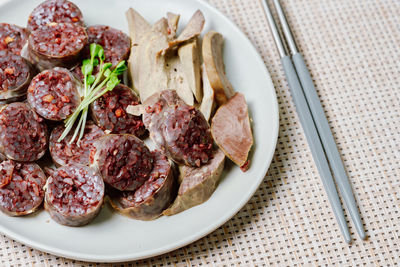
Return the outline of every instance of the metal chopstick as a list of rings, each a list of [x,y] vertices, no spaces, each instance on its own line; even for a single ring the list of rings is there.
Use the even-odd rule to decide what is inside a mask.
[[[304,92],[321,140],[326,154],[341,194],[358,233],[361,239],[365,239],[366,235],[359,213],[349,180],[347,175],[328,122],[326,118],[320,101],[309,71],[305,63],[302,55],[298,50],[280,3],[279,0],[274,0],[274,3],[280,23],[282,27],[283,33],[288,44],[290,51],[292,54],[292,60]]]
[[[290,58],[287,54],[273,17],[266,1],[267,0],[261,0],[264,7],[268,22],[274,38],[281,60],[295,106],[311,151],[323,184],[335,216],[345,240],[349,244],[351,241],[351,237],[344,215],[343,211],[328,163],[315,125],[299,80]]]

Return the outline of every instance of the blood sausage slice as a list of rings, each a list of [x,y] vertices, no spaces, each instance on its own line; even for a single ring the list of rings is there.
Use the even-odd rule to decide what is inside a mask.
[[[34,31],[43,26],[45,26],[51,23],[72,23],[76,24],[80,26],[84,26],[83,18],[82,14],[80,10],[76,5],[69,1],[65,0],[47,0],[42,3],[35,8],[30,15],[28,19],[28,25],[27,27],[29,31]]]
[[[47,134],[47,127],[43,119],[36,114],[26,103],[16,102],[2,107],[0,111],[0,153],[4,154],[7,158],[19,161],[35,161],[43,156],[47,148],[48,135]]]
[[[23,163],[7,160],[0,163],[0,210],[5,213],[12,216],[20,216],[32,213],[40,207],[44,197],[44,192],[43,188],[46,182],[46,176],[40,167],[34,163]]]
[[[58,126],[54,128],[51,134],[49,144],[49,148],[51,156],[55,164],[61,166],[71,164],[90,165],[90,154],[92,149],[94,149],[94,143],[101,137],[106,134],[97,126],[92,122],[88,122],[85,127],[84,134],[78,145],[76,140],[70,144],[70,141],[73,135],[73,130],[62,140],[59,143],[58,140],[65,128],[63,125]]]
[[[169,206],[175,196],[175,184],[172,167],[167,158],[159,151],[153,152],[154,158],[154,166],[149,179],[140,187],[135,191],[125,191],[123,192],[115,190],[111,192],[110,197],[111,206],[119,212],[135,219],[146,220],[151,220],[159,217],[164,209]]]
[[[104,130],[112,133],[121,134],[126,133],[135,135],[139,137],[143,136],[145,132],[145,128],[141,116],[136,116],[129,114],[126,110],[128,106],[135,106],[139,104],[139,100],[133,90],[123,84],[119,84],[111,91],[106,93],[91,104],[91,109],[94,121],[96,122],[98,126]]]
[[[58,223],[69,226],[79,226],[86,225],[96,217],[100,211],[104,197],[104,183],[100,176],[92,169],[86,166],[72,165],[68,165],[59,168],[53,172],[46,182],[45,203],[45,208],[53,219]]]
[[[145,109],[143,116],[143,120],[146,127],[150,131],[150,136],[157,146],[176,162],[182,164],[199,167],[203,164],[207,163],[212,153],[212,147],[213,141],[210,132],[209,126],[203,115],[196,108],[186,105],[183,100],[178,97],[176,91],[172,90],[165,90],[160,93],[157,93],[152,96],[144,103]]]
[[[133,135],[125,134],[110,134],[102,137],[97,140],[93,151],[94,155],[93,159],[92,166],[97,169],[106,183],[119,190],[123,191],[125,190],[132,191],[143,185],[148,178],[153,167],[153,156],[142,140]]]
[[[81,83],[77,80],[73,74],[66,69],[57,67],[53,69],[43,71],[34,77],[28,89],[28,93],[27,98],[29,103],[36,112],[43,117],[49,120],[58,121],[65,119],[73,113],[79,105],[81,100],[80,97],[80,91],[82,87]]]

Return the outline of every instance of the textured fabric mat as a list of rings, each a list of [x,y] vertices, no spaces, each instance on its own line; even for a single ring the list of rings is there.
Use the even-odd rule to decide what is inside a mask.
[[[265,265],[288,266],[397,266],[400,261],[400,49],[400,0],[281,0],[298,44],[310,69],[352,183],[369,239],[365,241],[359,240],[352,223],[350,223],[353,242],[350,246],[344,242],[333,215],[298,119],[271,35],[259,0],[210,0],[209,2],[228,16],[245,32],[261,54],[271,74],[278,96],[280,115],[280,133],[276,152],[272,163],[264,181],[249,203],[231,220],[211,234],[190,245],[167,254],[126,264],[130,266],[142,265],[177,266],[199,265],[260,266]],[[97,266],[97,264],[80,262],[54,256],[32,249],[0,234],[0,266]],[[112,266],[105,263],[98,266]]]

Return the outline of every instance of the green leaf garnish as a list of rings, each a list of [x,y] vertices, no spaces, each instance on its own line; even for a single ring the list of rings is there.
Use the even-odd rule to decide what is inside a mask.
[[[114,89],[120,82],[118,78],[127,68],[125,61],[119,62],[116,67],[112,69],[112,63],[104,63],[105,57],[103,46],[93,43],[90,46],[90,59],[83,60],[81,69],[84,77],[84,85],[83,92],[81,92],[81,102],[75,111],[64,121],[65,127],[64,131],[58,140],[58,142],[62,141],[70,132],[75,124],[76,125],[73,136],[69,142],[70,144],[74,142],[77,137],[78,144],[83,136],[87,118],[89,105],[104,94]],[[99,65],[99,71],[96,75],[92,75],[94,68]],[[79,118],[77,125],[76,121]]]

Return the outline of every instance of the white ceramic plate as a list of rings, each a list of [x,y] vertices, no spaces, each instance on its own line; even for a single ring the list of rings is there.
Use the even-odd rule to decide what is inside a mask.
[[[195,10],[199,9],[204,13],[206,20],[205,31],[215,30],[223,34],[226,40],[224,53],[227,74],[236,90],[245,94],[254,123],[253,127],[255,143],[251,157],[251,168],[244,174],[238,167],[228,164],[218,188],[209,200],[203,204],[171,217],[162,217],[153,221],[139,221],[127,218],[113,212],[106,206],[95,220],[87,226],[75,228],[60,225],[51,220],[48,214],[43,210],[33,215],[22,217],[10,217],[0,213],[0,232],[29,246],[54,254],[75,259],[100,262],[115,262],[140,259],[165,253],[193,242],[213,231],[234,216],[248,201],[262,182],[271,161],[276,145],[279,123],[277,101],[273,85],[264,63],[251,43],[237,27],[217,10],[200,0],[149,0],[145,1],[135,0],[120,0],[116,1],[104,0],[74,0],[82,11],[87,25],[105,24],[128,32],[127,24],[124,13],[129,7],[133,7],[152,23],[170,11],[181,14],[181,24],[184,26]],[[36,0],[0,0],[0,21],[25,26],[30,12],[42,1]]]

